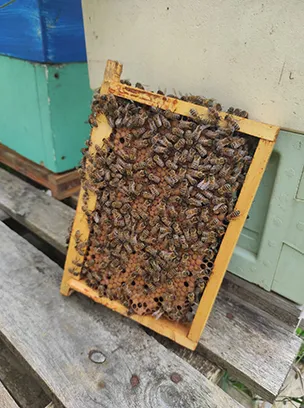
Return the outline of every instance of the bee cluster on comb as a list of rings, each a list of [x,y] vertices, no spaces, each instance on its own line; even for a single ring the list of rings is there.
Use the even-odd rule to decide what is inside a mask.
[[[103,141],[103,146],[96,145],[93,155],[88,148],[83,150],[84,156],[80,171],[84,192],[82,208],[87,217],[90,230],[89,242],[82,242],[80,230],[74,235],[76,249],[85,259],[81,269],[81,278],[100,295],[121,302],[132,314],[162,316],[174,321],[192,321],[197,305],[208,282],[222,238],[230,221],[240,214],[235,208],[237,197],[252,159],[255,147],[250,137],[239,134],[237,122],[228,114],[224,126],[220,124],[220,105],[198,96],[187,96],[180,99],[209,107],[208,116],[203,118],[192,108],[189,118],[170,111],[144,105],[109,94],[101,96],[97,91],[93,99],[91,115],[89,121],[92,127],[98,126],[98,115],[104,114],[112,129],[111,135]],[[88,211],[89,190],[98,196],[94,211]],[[79,259],[72,262],[79,267]],[[241,111],[243,118],[247,112]]]

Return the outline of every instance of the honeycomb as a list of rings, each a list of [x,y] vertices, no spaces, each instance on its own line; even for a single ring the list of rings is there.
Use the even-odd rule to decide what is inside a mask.
[[[100,147],[96,145],[92,155],[87,148],[83,150],[84,156],[80,171],[84,191],[83,210],[88,219],[90,234],[88,242],[82,242],[80,231],[75,234],[76,250],[86,258],[81,270],[81,276],[89,286],[97,290],[100,295],[120,302],[132,313],[140,315],[152,315],[158,318],[162,316],[174,321],[188,322],[192,320],[201,296],[209,280],[220,244],[230,220],[238,216],[240,212],[234,208],[238,195],[251,161],[255,146],[250,137],[238,133],[237,123],[227,114],[225,128],[219,125],[219,105],[212,105],[209,100],[191,96],[182,99],[210,107],[208,117],[202,119],[193,108],[190,119],[169,111],[164,111],[110,95],[100,95],[96,92],[92,105],[91,126],[98,126],[97,116],[104,113],[113,131]],[[89,213],[87,205],[90,190],[97,194],[96,208]],[[246,116],[243,110],[241,116]]]

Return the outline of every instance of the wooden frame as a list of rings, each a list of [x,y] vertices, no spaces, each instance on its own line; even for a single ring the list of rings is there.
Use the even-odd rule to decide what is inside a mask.
[[[151,316],[140,316],[135,314],[128,317],[194,351],[197,345],[210,313],[221,284],[234,249],[267,164],[279,132],[279,127],[266,124],[242,118],[235,117],[239,124],[241,132],[254,136],[260,139],[238,199],[235,208],[241,211],[241,216],[230,222],[221,244],[218,254],[215,260],[212,274],[201,299],[195,316],[191,326],[161,318],[157,320]],[[192,107],[201,115],[208,115],[208,109],[204,107],[129,86],[119,83],[122,70],[122,65],[117,62],[108,60],[106,67],[103,84],[100,91],[102,95],[109,93],[144,104],[170,110],[183,115],[190,117],[189,111]],[[99,296],[97,291],[87,286],[84,280],[81,280],[79,276],[73,276],[68,269],[74,266],[71,261],[77,257],[83,262],[83,258],[76,251],[73,241],[68,250],[61,287],[61,294],[68,296],[74,290],[83,294],[121,314],[127,316],[127,309],[117,301],[112,301],[107,298]],[[103,114],[97,118],[99,127],[93,129],[91,135],[92,143],[90,147],[90,154],[94,153],[96,144],[100,145],[103,139],[108,137],[112,130]],[[82,210],[83,189],[81,189],[72,231],[72,238],[77,230],[81,231],[83,240],[87,240],[89,236],[89,230],[86,217]],[[90,196],[88,204],[89,210],[94,210],[96,203],[96,195],[89,191]],[[226,113],[222,112],[221,116],[223,121]]]

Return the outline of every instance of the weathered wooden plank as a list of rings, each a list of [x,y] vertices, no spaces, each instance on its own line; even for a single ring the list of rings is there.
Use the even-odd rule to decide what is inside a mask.
[[[68,299],[60,296],[59,288],[62,271],[56,264],[3,224],[0,224],[0,239],[2,243],[0,250],[1,265],[0,270],[0,321],[1,333],[6,339],[24,358],[62,404],[67,408],[78,408],[113,407],[117,408],[179,407],[240,407],[240,405],[188,364],[166,349],[133,322],[122,318],[108,309],[92,303],[87,298],[75,295]],[[92,361],[96,357],[101,357],[98,364]]]
[[[222,286],[226,291],[235,295],[236,295],[245,302],[249,303],[255,306],[269,314],[278,320],[278,324],[284,323],[286,328],[293,331],[298,324],[299,323],[300,311],[299,305],[272,292],[268,292],[261,288],[239,277],[227,271]]]
[[[64,204],[49,196],[15,176],[0,168],[0,208],[38,235],[60,251],[65,253],[66,249],[66,240],[68,233],[68,228],[72,221],[74,216],[74,211]]]
[[[19,408],[11,396],[7,391],[1,382],[0,380],[0,404],[1,408]]]
[[[294,341],[294,335],[286,330],[281,331],[279,320],[274,321],[271,316],[261,316],[261,312],[258,308],[254,309],[243,305],[243,300],[237,302],[229,297],[227,290],[222,288],[218,297],[203,335],[203,339],[198,348],[198,352],[219,364],[226,367],[241,381],[247,384],[261,395],[272,400],[281,386],[296,352],[289,349],[289,343]],[[74,210],[62,204],[58,207],[58,202],[35,189],[16,177],[0,169],[0,206],[6,210],[11,208],[11,216],[18,219],[29,228],[34,228],[37,235],[41,236],[48,241],[65,253],[65,232],[68,228],[69,222],[74,216]],[[18,208],[29,208],[21,219],[18,215]],[[242,312],[236,316],[234,312],[227,311],[228,304],[230,309],[241,308]],[[280,309],[279,303],[277,307],[272,313],[279,317]],[[227,313],[232,313],[235,318],[231,320],[227,317]],[[43,196],[43,199],[33,199],[33,193],[37,197]],[[263,325],[255,324],[262,318]],[[269,292],[265,292],[264,300],[266,301]],[[256,307],[261,302],[257,297]],[[256,339],[261,339],[262,348]],[[277,331],[281,333],[277,342]],[[263,357],[267,349],[267,360]],[[265,312],[271,311],[265,305]],[[273,376],[273,371],[281,373]],[[251,301],[254,305],[254,293]],[[52,225],[51,234],[48,228]],[[67,211],[70,217],[65,217]],[[216,347],[212,345],[220,345],[222,347]],[[23,194],[18,194],[19,189]],[[262,378],[257,374],[262,373]],[[62,214],[62,208],[66,209]],[[33,203],[28,206],[27,202]],[[232,288],[229,292],[234,293]],[[57,219],[56,224],[53,219]],[[237,288],[235,293],[239,293]]]
[[[248,305],[236,297],[222,290],[219,294],[205,330],[200,340],[197,351],[203,353],[206,357],[227,369],[232,376],[238,378],[252,390],[265,399],[273,401],[278,394],[292,364],[301,344],[301,340],[294,334],[282,327],[278,322],[268,318],[259,312],[258,308]]]

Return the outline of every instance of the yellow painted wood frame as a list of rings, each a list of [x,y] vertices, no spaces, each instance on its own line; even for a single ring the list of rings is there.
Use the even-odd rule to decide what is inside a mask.
[[[241,231],[272,151],[279,131],[279,127],[258,122],[238,117],[233,117],[238,121],[241,132],[254,136],[260,139],[240,193],[235,208],[240,210],[241,215],[230,222],[220,246],[219,251],[215,260],[212,274],[200,301],[194,320],[191,324],[184,324],[170,321],[164,318],[157,320],[151,316],[140,316],[135,314],[128,316],[126,307],[116,301],[112,301],[105,297],[100,297],[97,291],[87,286],[83,280],[69,272],[70,268],[76,268],[76,272],[80,272],[81,267],[76,267],[71,261],[77,258],[81,264],[85,258],[80,256],[75,248],[74,236],[76,231],[80,229],[82,240],[86,241],[89,237],[89,229],[86,216],[83,211],[83,196],[85,190],[81,189],[73,225],[71,239],[67,254],[61,288],[61,294],[68,296],[74,291],[80,292],[97,302],[119,313],[124,315],[190,349],[195,350],[210,313]],[[207,108],[176,99],[157,94],[122,84],[120,78],[122,71],[122,65],[117,62],[109,60],[106,66],[103,85],[100,90],[101,94],[112,94],[144,104],[170,110],[179,114],[190,117],[190,109],[194,108],[200,115],[207,117],[208,112]],[[90,153],[94,154],[96,145],[102,145],[102,141],[109,136],[112,130],[103,114],[97,118],[98,127],[92,129],[91,136],[92,143],[89,149]],[[96,196],[93,192],[89,192],[88,210],[94,210],[96,203]],[[220,112],[222,125],[225,126],[225,112]]]

